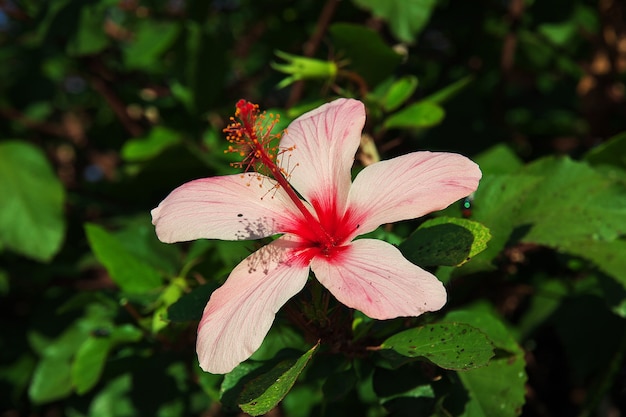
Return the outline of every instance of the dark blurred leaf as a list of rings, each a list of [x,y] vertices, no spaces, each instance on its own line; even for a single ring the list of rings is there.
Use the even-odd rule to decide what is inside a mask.
[[[65,196],[63,186],[53,172],[43,153],[37,148],[24,142],[9,141],[0,144],[0,215],[0,244],[21,254],[40,261],[49,261],[60,250],[65,230],[65,221],[63,215],[63,207]]]
[[[445,118],[445,111],[437,104],[425,101],[420,101],[422,102],[415,103],[391,115],[385,120],[384,125],[385,129],[398,128],[406,128],[415,129],[431,127],[440,123]]]
[[[239,397],[239,405],[244,412],[254,416],[265,414],[276,406],[290,390],[298,377],[302,372],[313,355],[319,346],[319,344],[317,344],[299,358],[295,359],[286,359],[278,363],[269,371],[248,382]]]
[[[134,37],[124,49],[124,56],[125,64],[128,69],[133,69],[142,70],[150,72],[162,68],[161,61],[161,56],[170,48],[180,32],[180,26],[178,22],[159,21],[147,19],[144,19],[139,21],[135,29]]]
[[[354,389],[357,379],[354,370],[346,370],[329,376],[323,384],[322,389],[325,401],[336,401],[349,394]]]
[[[450,100],[463,91],[475,80],[475,76],[469,75],[462,78],[431,94],[422,100],[440,105]]]
[[[329,31],[332,37],[334,46],[341,57],[349,62],[349,68],[362,76],[370,87],[374,86],[391,75],[401,60],[401,57],[388,46],[386,44],[376,32],[359,25],[344,23],[336,23],[330,26]]]
[[[228,45],[213,34],[207,32],[207,28],[195,23],[188,22],[185,34],[187,58],[185,68],[186,83],[193,95],[193,109],[198,116],[204,115],[208,111],[223,91],[224,81],[228,71],[227,49]]]
[[[218,286],[217,284],[211,283],[197,287],[189,293],[184,295],[176,302],[168,308],[168,320],[176,322],[191,321],[200,320],[203,311],[212,293]]]
[[[109,38],[105,32],[105,20],[107,4],[113,3],[110,1],[101,1],[97,4],[83,7],[81,11],[77,30],[72,40],[68,43],[67,50],[68,54],[75,55],[89,55],[99,52],[109,45]]]
[[[437,0],[352,0],[358,6],[369,10],[375,15],[385,20],[389,23],[392,32],[399,40],[410,43],[413,42],[428,22],[434,8],[437,4]]]
[[[450,217],[439,217],[425,222],[398,247],[407,259],[418,265],[444,265],[453,266],[462,264],[487,248],[487,242],[492,238],[489,230],[481,224],[470,220]]]
[[[125,249],[123,244],[116,238],[102,227],[95,224],[86,224],[85,229],[89,243],[98,260],[106,267],[112,279],[124,292],[141,294],[155,289],[161,285],[162,279],[158,271],[151,266],[139,260]]]
[[[593,165],[607,164],[616,166],[621,168],[626,169],[626,132],[623,132],[614,136],[605,142],[593,148],[585,154],[584,159],[588,162]]]
[[[494,354],[492,343],[486,335],[476,328],[464,323],[453,323],[437,323],[403,331],[385,340],[380,347],[384,349],[391,349],[407,357],[422,357],[445,369],[464,370],[478,368],[486,365]]]

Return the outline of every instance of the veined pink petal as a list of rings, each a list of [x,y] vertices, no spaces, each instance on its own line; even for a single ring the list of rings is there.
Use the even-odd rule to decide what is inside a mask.
[[[341,214],[344,210],[351,179],[351,168],[360,142],[361,134],[365,121],[365,107],[360,101],[349,99],[339,99],[322,106],[299,117],[290,124],[280,143],[280,149],[285,152],[279,157],[281,166],[290,174],[289,181],[298,192],[317,209],[321,206],[325,211],[337,209]],[[294,147],[292,151],[284,150]]]
[[[370,239],[360,239],[353,242],[342,251],[337,253],[332,258],[317,257],[312,260],[311,267],[317,278],[340,302],[347,306],[358,310],[375,319],[388,319],[407,316],[417,316],[428,311],[436,311],[446,303],[446,291],[441,282],[431,274],[406,260],[397,248],[383,241]]]
[[[281,237],[243,260],[231,273],[224,285],[214,292],[206,306],[198,329],[197,350],[200,366],[206,371],[218,374],[230,372],[237,365],[248,358],[258,349],[271,326],[276,313],[288,300],[302,289],[307,281],[309,266],[295,255],[293,244],[285,237]]]
[[[175,189],[151,212],[157,235],[162,242],[169,243],[205,238],[229,240],[242,240],[263,238],[281,232],[295,224],[295,218],[300,214],[282,188],[274,188],[277,182],[256,172],[235,175],[206,178],[189,182]]]
[[[445,208],[455,201],[472,193],[477,187],[482,174],[477,164],[462,155],[449,153],[416,152],[379,162],[366,167],[358,174],[350,190],[348,206],[353,218],[360,219],[359,235],[373,230],[382,224],[420,217],[428,213]]]

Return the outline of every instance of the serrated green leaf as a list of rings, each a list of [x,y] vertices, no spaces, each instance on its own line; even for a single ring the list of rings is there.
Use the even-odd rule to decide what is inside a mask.
[[[122,148],[121,155],[127,161],[132,162],[143,161],[155,157],[169,147],[180,143],[180,134],[165,127],[155,126],[146,137],[133,139],[126,142]]]
[[[298,377],[302,372],[319,346],[319,343],[296,360],[290,359],[283,360],[277,364],[269,371],[248,382],[239,397],[239,405],[243,411],[253,416],[265,414],[275,407],[284,397],[289,391]]]
[[[65,231],[65,223],[63,215],[63,208],[65,193],[62,185],[53,172],[51,167],[43,153],[37,148],[27,143],[18,141],[8,141],[0,144],[0,215],[0,245],[28,257],[41,261],[49,261],[60,249]]]
[[[445,320],[450,321],[467,323],[482,330],[493,343],[495,347],[511,354],[494,358],[484,367],[457,373],[468,393],[469,399],[462,416],[467,417],[497,416],[506,417],[514,417],[519,415],[525,400],[525,386],[527,377],[525,370],[524,352],[519,346],[514,338],[500,320],[490,313],[477,308],[472,310],[457,310],[446,315]]]
[[[387,21],[395,37],[402,41],[412,43],[428,22],[438,0],[352,0],[356,5],[371,11],[375,15]]]
[[[405,257],[412,262],[419,265],[441,265],[454,266],[463,264],[487,248],[487,242],[492,238],[488,228],[479,223],[465,219],[449,217],[439,217],[425,222],[398,247]]]
[[[437,104],[425,101],[422,101],[411,105],[389,116],[384,122],[384,126],[386,129],[397,128],[427,128],[439,124],[443,119],[445,115],[445,111]]]
[[[445,369],[458,370],[466,370],[485,366],[494,355],[493,345],[487,336],[478,329],[466,323],[437,323],[403,331],[385,340],[380,347],[384,349],[391,349],[405,356],[414,358],[422,357]]]
[[[86,224],[85,229],[89,243],[98,260],[105,266],[110,275],[112,280],[124,291],[130,293],[144,293],[155,289],[161,285],[162,281],[159,272],[147,264],[142,262],[126,250],[121,242],[103,228],[95,224]]]
[[[394,111],[408,100],[414,92],[418,85],[418,79],[414,76],[405,76],[395,81],[390,87],[383,98],[382,106],[385,111]]]

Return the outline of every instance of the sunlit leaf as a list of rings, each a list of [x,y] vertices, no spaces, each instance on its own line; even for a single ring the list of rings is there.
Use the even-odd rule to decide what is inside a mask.
[[[41,261],[49,261],[60,249],[65,234],[65,222],[63,216],[63,207],[65,196],[63,186],[53,172],[43,153],[37,148],[27,143],[18,141],[8,141],[0,144],[0,215],[0,245],[26,256]]]
[[[406,258],[417,265],[444,265],[453,266],[463,264],[487,248],[487,242],[492,238],[488,228],[479,223],[465,219],[449,217],[439,217],[425,222],[411,235],[399,247]]]
[[[407,357],[422,357],[445,369],[466,370],[485,366],[494,354],[492,343],[486,335],[477,328],[464,323],[449,322],[433,324],[403,331],[385,340],[380,347],[384,349],[391,349]]]
[[[469,401],[462,416],[466,417],[491,416],[514,417],[519,415],[525,400],[525,386],[527,378],[525,370],[524,352],[501,321],[491,314],[480,309],[471,310],[457,310],[446,315],[445,320],[467,323],[481,330],[492,341],[494,346],[507,353],[499,357],[493,358],[487,366],[458,373],[458,375],[469,394]]]
[[[287,359],[282,361],[277,364],[269,371],[248,382],[239,397],[239,405],[244,412],[254,416],[265,414],[277,405],[289,391],[319,346],[320,345],[316,345],[298,359]]]

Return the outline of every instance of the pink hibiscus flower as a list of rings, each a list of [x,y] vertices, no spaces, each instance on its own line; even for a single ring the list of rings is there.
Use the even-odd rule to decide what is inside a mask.
[[[186,183],[175,190],[151,212],[159,240],[169,243],[204,238],[230,240],[256,239],[281,234],[276,240],[247,257],[233,270],[224,284],[211,295],[198,328],[197,351],[201,368],[212,373],[227,373],[257,350],[271,326],[277,311],[304,287],[312,269],[317,280],[342,303],[375,319],[389,319],[404,316],[415,316],[440,309],[446,303],[446,290],[437,278],[405,259],[396,247],[383,241],[356,237],[374,230],[382,224],[416,218],[445,207],[476,190],[481,174],[477,165],[461,155],[449,153],[416,152],[367,166],[351,181],[351,169],[365,120],[365,109],[360,101],[349,99],[339,99],[300,116],[291,123],[281,140],[278,152],[273,154],[269,144],[271,137],[257,106],[240,100],[237,106],[237,117],[226,130],[236,150],[241,150],[245,166],[263,165],[267,176],[256,172],[200,179]]]

